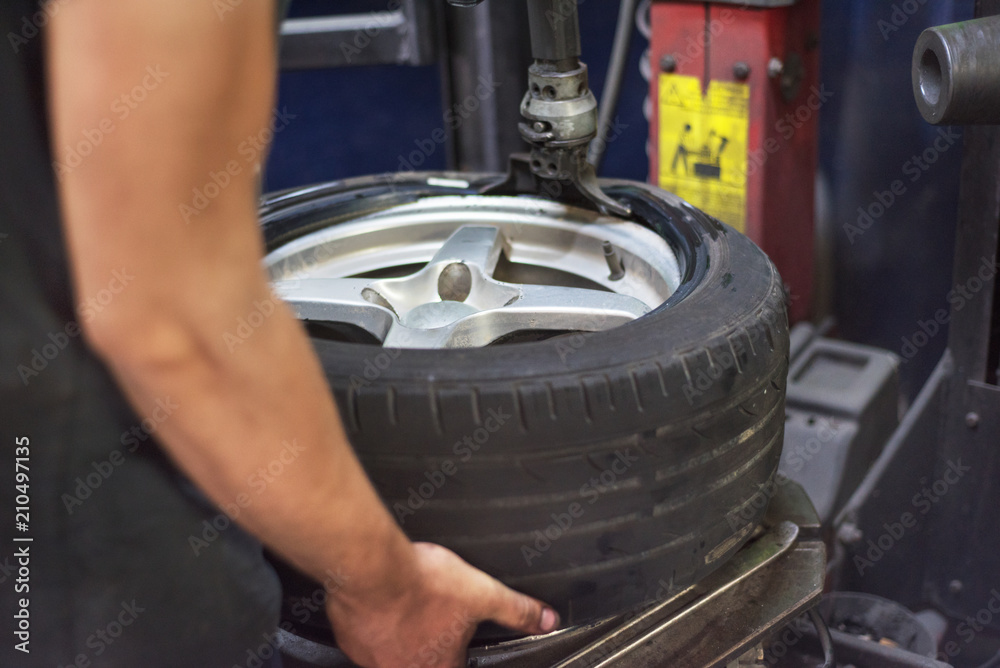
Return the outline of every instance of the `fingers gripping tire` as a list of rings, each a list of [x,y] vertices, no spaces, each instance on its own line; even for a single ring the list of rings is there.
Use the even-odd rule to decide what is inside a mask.
[[[439,543],[513,587],[554,604],[569,625],[608,615],[687,585],[707,575],[744,544],[763,515],[782,446],[788,338],[783,284],[769,259],[745,237],[661,190],[637,183],[605,181],[606,191],[629,202],[639,220],[665,237],[682,259],[682,285],[663,306],[628,324],[602,332],[573,334],[537,342],[456,350],[390,350],[364,344],[315,339],[314,344],[338,402],[351,441],[388,507],[411,538]],[[463,194],[427,184],[428,174],[359,180],[274,197],[261,215],[270,249],[306,233],[346,219],[368,206],[381,208],[427,196]],[[483,182],[472,182],[469,195]]]

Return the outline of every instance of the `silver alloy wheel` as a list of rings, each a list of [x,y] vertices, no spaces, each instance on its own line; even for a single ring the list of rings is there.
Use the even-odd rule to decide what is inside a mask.
[[[482,195],[505,177],[495,174],[405,173],[362,177],[272,194],[261,202],[260,218],[271,274],[282,290],[317,293],[303,285],[313,279],[361,279],[366,287],[419,273],[437,256],[446,262],[426,285],[424,298],[394,305],[375,289],[321,315],[337,322],[305,322],[351,444],[379,494],[411,539],[441,544],[513,588],[554,605],[568,625],[585,624],[623,612],[660,594],[661,579],[679,589],[703,579],[751,536],[764,510],[746,502],[772,480],[780,455],[788,345],[784,288],[774,266],[748,238],[664,191],[644,183],[608,180],[601,187],[631,208],[636,224],[557,204],[530,192],[533,182],[505,182],[513,196]],[[372,312],[373,300],[391,329],[404,309],[446,301],[472,301],[474,268],[454,266],[467,255],[440,251],[462,226],[493,229],[471,232],[473,248],[492,238],[502,252],[478,252],[489,278],[507,285],[571,288],[638,299],[648,312],[615,327],[601,310],[571,325],[597,331],[575,334],[545,329],[547,322],[502,338],[483,348],[432,348],[383,353],[377,337],[351,325],[361,318],[345,309]],[[586,513],[549,543],[535,543],[597,472],[613,474]],[[282,569],[286,621],[293,619],[295,603],[318,586]],[[308,635],[334,641],[320,619],[293,624]],[[606,240],[625,266],[603,260]],[[509,308],[495,285],[493,311]],[[482,628],[480,636],[497,638],[500,629]],[[322,310],[321,300],[301,306]]]
[[[391,348],[455,348],[484,346],[523,332],[601,331],[627,323],[660,306],[679,286],[681,272],[676,254],[661,236],[640,225],[547,200],[516,197],[437,196],[369,213],[299,238],[272,251],[264,260],[276,293],[291,306],[301,320],[355,325]],[[610,269],[605,250],[608,244],[624,266],[624,277]]]

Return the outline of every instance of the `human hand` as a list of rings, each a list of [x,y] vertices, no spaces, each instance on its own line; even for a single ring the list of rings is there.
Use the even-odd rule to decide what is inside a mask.
[[[408,586],[394,593],[381,603],[372,604],[380,595],[366,597],[364,592],[339,593],[328,600],[327,612],[340,648],[352,661],[366,668],[458,668],[465,665],[466,648],[479,622],[490,620],[516,631],[531,634],[549,633],[559,627],[558,613],[541,602],[512,590],[485,573],[473,567],[445,547],[427,543],[414,543],[412,570]],[[411,565],[400,565],[403,570]]]

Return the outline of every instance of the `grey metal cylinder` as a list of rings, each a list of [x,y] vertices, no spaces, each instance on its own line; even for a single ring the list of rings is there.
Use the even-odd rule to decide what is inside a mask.
[[[581,44],[577,0],[528,0],[528,8],[530,27],[532,54],[535,59],[556,62],[579,58],[581,54]]]
[[[1000,17],[992,16],[928,29],[918,38],[913,56],[912,73],[913,91],[922,116],[930,123],[937,125],[978,124],[1000,124]]]

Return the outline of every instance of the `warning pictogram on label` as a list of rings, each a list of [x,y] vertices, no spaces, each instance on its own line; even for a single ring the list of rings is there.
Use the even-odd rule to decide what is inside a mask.
[[[710,82],[706,96],[702,94],[701,82],[697,77],[663,73],[659,77],[659,185],[741,231],[745,231],[747,192],[747,151],[749,124],[749,88],[748,84],[714,81]]]

